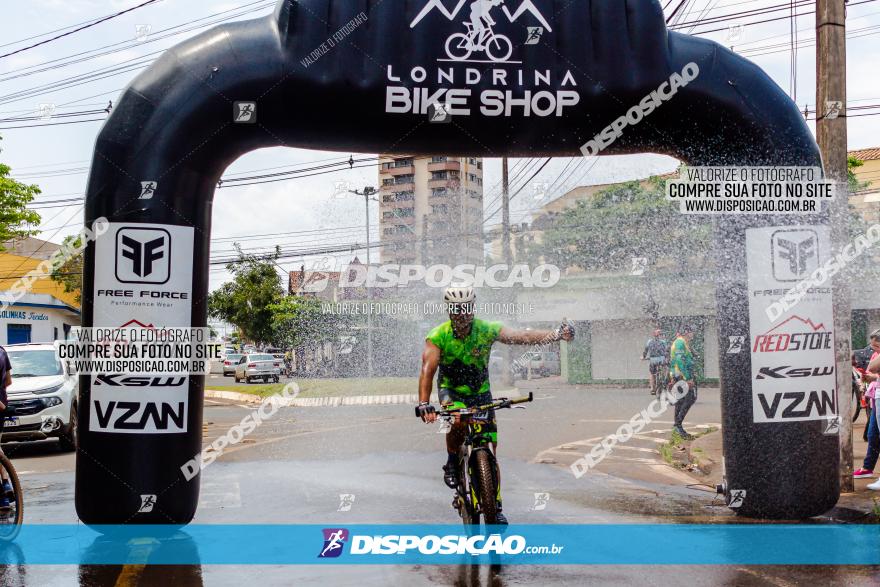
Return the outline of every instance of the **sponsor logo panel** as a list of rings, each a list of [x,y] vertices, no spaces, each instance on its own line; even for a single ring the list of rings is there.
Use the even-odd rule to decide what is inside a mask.
[[[194,242],[194,228],[172,225],[127,223],[111,223],[107,234],[98,238],[95,244],[94,312],[93,327],[136,328],[191,327],[192,273]],[[189,378],[187,373],[131,373],[102,373],[92,375],[89,429],[93,431],[124,434],[159,434],[187,432]]]
[[[832,300],[830,288],[818,288],[810,292],[797,307],[774,324],[768,319],[766,308],[775,298],[766,292],[778,292],[782,295],[823,263],[830,251],[830,230],[824,226],[750,228],[746,234],[748,272],[753,410],[753,420],[759,423],[816,420],[828,420],[837,417],[837,405]]]

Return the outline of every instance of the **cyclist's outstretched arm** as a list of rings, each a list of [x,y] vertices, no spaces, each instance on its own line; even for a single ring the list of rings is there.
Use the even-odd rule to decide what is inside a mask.
[[[498,337],[498,341],[504,344],[542,344],[553,341],[562,340],[572,340],[573,336],[570,331],[548,330],[518,330],[507,327],[503,327],[500,332]]]
[[[419,384],[419,399],[420,403],[430,401],[430,395],[432,390],[434,377],[438,368],[441,353],[440,348],[426,340],[422,355],[422,366],[420,371]]]

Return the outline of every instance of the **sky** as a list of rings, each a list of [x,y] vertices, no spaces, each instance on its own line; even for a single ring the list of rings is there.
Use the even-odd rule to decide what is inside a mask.
[[[199,26],[220,18],[248,19],[270,13],[275,5],[271,0],[162,0],[65,38],[0,59],[0,119],[34,115],[42,104],[54,104],[54,114],[103,108],[139,71],[122,69],[120,74],[67,88],[46,90],[20,99],[13,94],[105,67],[140,63],[139,58],[169,47],[208,28],[197,28],[163,39],[162,29],[203,18],[181,29]],[[365,236],[365,212],[362,198],[337,194],[340,183],[353,189],[377,185],[377,169],[369,167],[290,181],[217,190],[214,202],[212,256],[229,257],[236,237],[272,234],[268,237],[240,241],[248,252],[266,252],[277,244],[296,249],[329,244],[363,243]],[[95,138],[106,115],[98,113],[94,122],[15,129],[3,128],[20,123],[0,123],[0,161],[12,167],[15,178],[39,185],[43,192],[35,202],[82,197]],[[786,19],[699,35],[727,45],[757,63],[803,108],[815,103],[814,14],[798,17],[797,84],[791,84],[790,25]],[[513,222],[528,222],[536,209],[576,186],[636,179],[676,169],[677,160],[655,154],[554,160],[511,202]],[[134,7],[144,0],[29,0],[6,5],[0,25],[0,55],[47,38],[24,39]],[[880,1],[854,0],[848,10],[848,106],[880,104],[880,41]],[[226,175],[349,156],[341,153],[275,148],[250,152],[229,166]],[[39,209],[43,219],[38,237],[57,243],[78,230],[82,221],[82,203]],[[785,4],[780,0],[694,0],[691,12],[682,16],[681,22]],[[849,118],[849,149],[880,147],[880,115]],[[501,160],[488,158],[484,163],[484,206],[487,217],[498,209]],[[102,57],[25,76],[21,74],[53,66],[52,60],[118,43],[126,49]],[[512,176],[525,179],[538,164],[532,160],[511,160]],[[279,260],[279,272],[314,264],[316,257]],[[228,280],[228,273],[220,266],[211,269],[211,290]],[[378,237],[378,204],[370,209],[373,240]],[[338,264],[348,262],[358,250],[333,255]],[[486,226],[500,224],[500,214],[495,214]],[[241,202],[248,202],[248,214],[241,214]],[[722,23],[719,28],[738,24],[733,20]],[[797,10],[808,14],[812,3]],[[738,22],[759,20],[753,15]]]

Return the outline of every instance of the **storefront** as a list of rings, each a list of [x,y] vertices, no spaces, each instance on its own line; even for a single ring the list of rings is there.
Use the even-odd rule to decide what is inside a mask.
[[[48,294],[28,294],[12,305],[0,308],[0,344],[5,345],[28,343],[46,343],[67,337],[72,327],[80,325],[80,312],[62,301]]]

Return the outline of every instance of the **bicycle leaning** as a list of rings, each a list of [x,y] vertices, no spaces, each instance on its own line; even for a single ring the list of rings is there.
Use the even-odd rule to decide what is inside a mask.
[[[23,521],[23,512],[24,508],[22,491],[19,477],[10,459],[0,447],[0,539],[7,539],[16,534]]]
[[[512,399],[498,398],[487,404],[469,408],[442,409],[438,413],[438,418],[450,425],[457,420],[467,424],[467,432],[458,453],[460,475],[452,505],[458,512],[465,526],[479,525],[481,517],[486,525],[497,524],[498,504],[499,471],[489,434],[483,430],[483,424],[491,421],[491,410],[517,407],[525,409],[517,404],[533,402],[533,395],[530,391],[528,397]]]

